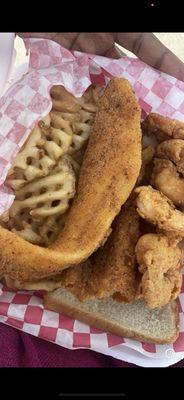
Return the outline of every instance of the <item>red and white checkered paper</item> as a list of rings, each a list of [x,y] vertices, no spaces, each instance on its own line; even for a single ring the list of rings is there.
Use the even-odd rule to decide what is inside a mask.
[[[30,53],[29,72],[20,80],[12,85],[0,100],[0,214],[8,209],[12,204],[14,197],[3,184],[5,180],[13,159],[27,138],[32,128],[38,120],[48,114],[51,108],[50,89],[53,84],[61,84],[75,96],[80,97],[91,83],[106,84],[112,77],[117,76],[127,78],[132,85],[141,105],[143,117],[151,111],[184,121],[184,83],[162,72],[157,71],[137,59],[126,57],[118,60],[114,60],[99,56],[68,51],[52,41],[40,39],[25,40],[26,46]],[[146,367],[155,366],[167,366],[175,363],[184,357],[184,284],[179,298],[180,312],[180,336],[173,345],[157,345],[142,343],[103,332],[61,314],[45,309],[43,305],[43,297],[41,293],[21,291],[17,292],[6,288],[0,283],[0,321],[31,334],[56,343],[61,346],[71,349],[86,348]]]

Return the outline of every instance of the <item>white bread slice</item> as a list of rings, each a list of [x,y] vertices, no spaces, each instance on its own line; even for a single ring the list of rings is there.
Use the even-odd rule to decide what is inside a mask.
[[[100,300],[92,300],[84,302],[81,302],[69,292],[62,288],[58,289],[45,295],[45,304],[46,308],[68,315],[92,326],[117,335],[144,341],[151,343],[162,344],[168,344],[175,341],[179,332],[179,315],[177,302],[175,301],[160,309],[149,309],[146,305],[143,300],[139,300],[131,304],[119,303],[111,298]]]

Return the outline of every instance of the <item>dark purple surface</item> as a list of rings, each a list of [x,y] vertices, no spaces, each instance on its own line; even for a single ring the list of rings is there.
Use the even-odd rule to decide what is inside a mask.
[[[108,356],[103,355],[89,350],[76,350],[74,351],[66,349],[54,344],[32,336],[0,323],[0,367],[131,367],[129,368],[135,367],[135,365],[120,361]],[[184,367],[184,360],[183,360],[173,366],[174,367]]]

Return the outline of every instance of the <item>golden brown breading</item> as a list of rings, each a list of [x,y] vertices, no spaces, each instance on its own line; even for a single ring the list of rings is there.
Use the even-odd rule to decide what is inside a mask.
[[[173,162],[176,166],[177,167],[177,171],[183,174],[184,174],[184,140],[178,139],[170,139],[159,144],[156,149],[156,156],[159,158],[168,159]]]
[[[134,299],[136,287],[135,274],[136,268],[134,248],[139,236],[139,227],[138,223],[139,219],[138,215],[135,210],[135,207],[131,206],[132,207],[124,207],[114,222],[113,231],[109,238],[103,247],[96,252],[87,262],[80,265],[69,268],[62,273],[63,284],[62,285],[73,293],[82,301],[94,298],[101,298],[108,297],[119,290],[124,294],[125,301],[130,301]]]
[[[117,291],[126,302],[130,302],[134,300],[136,288],[137,287],[136,274],[137,268],[135,256],[135,246],[140,236],[139,223],[140,218],[135,209],[135,205],[128,203],[123,207],[114,224],[112,233],[104,248],[100,249],[98,254],[94,257],[95,269],[96,269],[93,280],[93,286],[95,290],[97,287],[97,297],[100,298],[108,297]]]
[[[140,173],[138,178],[137,183],[138,184],[142,183],[143,184],[147,184],[149,181],[151,176],[152,170],[152,162],[155,152],[155,147],[152,145],[148,145],[142,149],[142,161]]]
[[[157,189],[170,199],[176,206],[183,206],[184,204],[184,178],[180,176],[175,165],[169,160],[157,158],[155,158],[153,171],[151,179],[151,184]]]
[[[156,113],[149,113],[145,119],[142,123],[142,130],[144,134],[149,135],[154,135],[158,141],[159,142],[161,142],[170,138],[173,138],[184,139],[184,122],[173,119],[168,118],[163,116]]]
[[[84,160],[81,169],[77,193],[68,216],[65,227],[61,235],[62,240],[58,239],[51,247],[63,250],[63,239],[68,253],[81,251],[81,258],[86,258],[87,254],[91,254],[103,241],[115,216],[120,210],[122,204],[126,201],[134,186],[140,169],[141,161],[140,109],[129,84],[126,80],[118,78],[111,80],[99,102],[99,110],[97,112],[92,133],[89,139],[89,143],[85,153]]]
[[[128,81],[120,78],[114,78],[109,83],[99,102],[99,106],[82,165],[76,197],[71,207],[67,218],[65,227],[56,242],[46,249],[31,244],[6,229],[0,228],[0,256],[1,270],[13,279],[28,281],[59,273],[63,269],[71,265],[77,264],[86,259],[102,244],[109,234],[112,221],[119,212],[122,204],[127,200],[135,184],[139,174],[141,163],[141,140],[140,117],[140,108],[137,100]]]
[[[94,298],[103,298],[108,297],[118,292],[118,295],[123,301],[130,302],[134,300],[137,287],[137,268],[135,256],[135,246],[140,235],[139,226],[139,220],[140,218],[135,209],[135,205],[131,204],[126,204],[123,208],[113,224],[113,229],[111,234],[104,246],[94,253],[88,262],[88,264],[84,263],[83,265],[73,267],[63,271],[63,285],[74,294],[82,301]]]
[[[95,253],[84,263],[64,270],[61,274],[48,278],[33,282],[26,282],[12,281],[7,275],[5,278],[7,286],[20,289],[37,290],[43,289],[49,291],[61,287],[65,287],[70,291],[78,298],[82,301],[94,298],[103,298],[108,297],[116,293],[115,297],[119,300],[129,302],[134,300],[138,284],[137,279],[137,265],[135,255],[135,246],[140,235],[139,226],[139,222],[140,218],[135,209],[135,205],[131,204],[126,204],[116,218],[113,224],[113,230],[105,245]]]
[[[152,308],[161,307],[167,304],[178,296],[181,288],[182,279],[182,275],[180,270],[181,266],[181,251],[177,245],[171,243],[167,237],[161,234],[146,234],[139,239],[135,249],[140,271],[142,275],[142,279],[140,285],[138,293],[138,297],[143,297],[148,306]]]
[[[140,216],[155,225],[160,229],[165,231],[172,232],[179,236],[184,237],[184,214],[180,211],[175,208],[173,203],[164,195],[150,186],[143,186],[136,188],[134,192],[138,195],[136,199],[137,210]]]

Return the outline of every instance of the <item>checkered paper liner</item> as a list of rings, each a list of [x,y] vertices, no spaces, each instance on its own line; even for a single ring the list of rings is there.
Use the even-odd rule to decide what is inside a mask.
[[[105,84],[114,76],[124,77],[130,81],[142,107],[142,117],[151,111],[184,121],[184,83],[166,74],[153,69],[137,59],[126,57],[118,60],[114,60],[99,56],[68,51],[52,41],[40,39],[31,39],[24,42],[30,54],[29,72],[17,82],[12,85],[0,100],[0,214],[9,208],[13,202],[14,196],[4,185],[5,180],[13,159],[24,143],[33,127],[38,120],[48,114],[51,108],[50,89],[53,84],[61,84],[75,96],[80,97],[91,83]],[[44,308],[43,303],[43,295],[40,293],[21,291],[16,292],[6,288],[0,283],[0,321],[23,331],[53,342],[69,349],[86,348],[146,367],[155,366],[167,366],[175,363],[184,357],[184,284],[179,298],[180,320],[180,336],[173,345],[158,345],[143,343],[113,335],[109,333],[100,331],[78,321]]]

